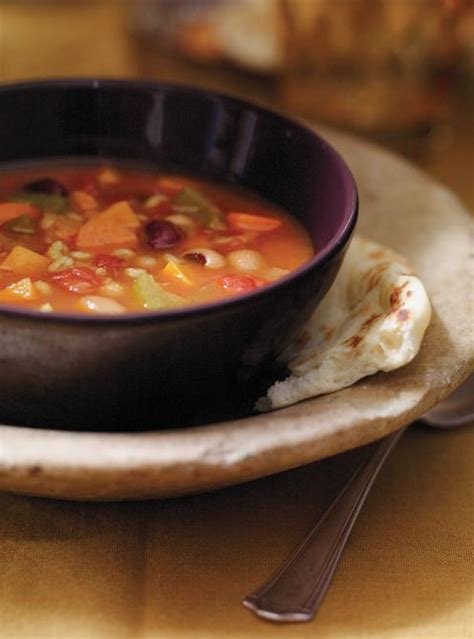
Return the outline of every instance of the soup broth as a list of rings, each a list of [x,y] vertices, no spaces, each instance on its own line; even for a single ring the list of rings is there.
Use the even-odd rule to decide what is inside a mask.
[[[131,312],[168,310],[225,299],[256,290],[286,276],[313,256],[314,249],[307,233],[295,220],[278,208],[243,192],[198,179],[108,166],[74,166],[45,165],[27,169],[4,171],[0,176],[0,304],[15,305],[48,313],[61,312],[116,315]]]

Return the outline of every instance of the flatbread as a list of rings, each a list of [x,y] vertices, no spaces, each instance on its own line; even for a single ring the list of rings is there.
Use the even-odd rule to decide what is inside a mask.
[[[408,364],[417,354],[431,317],[431,305],[424,286],[403,257],[386,247],[359,236],[355,236],[333,286],[302,331],[283,354],[281,359],[288,364],[291,374],[287,379],[273,384],[265,397],[257,401],[257,408],[262,411],[290,405],[302,400],[346,388],[362,378],[380,371],[390,371]]]

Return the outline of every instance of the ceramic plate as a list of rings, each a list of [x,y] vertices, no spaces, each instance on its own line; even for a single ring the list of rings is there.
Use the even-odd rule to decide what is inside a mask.
[[[350,137],[325,130],[321,131],[346,159],[358,182],[361,200],[359,231],[405,255],[422,277],[433,303],[434,314],[419,356],[407,367],[387,374],[381,373],[361,381],[350,388],[271,413],[245,419],[182,430],[119,434],[58,431],[0,425],[0,489],[27,494],[76,499],[121,499],[163,497],[212,489],[260,477],[320,459],[372,441],[401,427],[418,417],[456,387],[473,370],[474,344],[472,337],[472,220],[455,196],[404,161],[386,152]]]

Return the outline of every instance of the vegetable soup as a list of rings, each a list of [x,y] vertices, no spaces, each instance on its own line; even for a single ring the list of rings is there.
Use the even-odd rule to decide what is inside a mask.
[[[219,186],[203,180],[107,166],[78,166],[45,165],[28,169],[3,171],[0,175],[0,304],[16,305],[45,312],[82,312],[90,314],[122,314],[128,312],[166,310],[228,298],[255,290],[283,277],[312,258],[314,250],[308,235],[296,221],[279,209],[244,192]]]

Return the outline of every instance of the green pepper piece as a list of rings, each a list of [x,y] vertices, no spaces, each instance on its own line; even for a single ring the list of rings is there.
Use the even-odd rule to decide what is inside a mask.
[[[25,234],[34,234],[37,232],[38,228],[37,222],[27,214],[25,213],[14,219],[5,224],[5,228],[9,231]]]
[[[152,275],[145,273],[141,273],[135,280],[133,287],[133,292],[137,300],[145,309],[152,310],[164,310],[178,307],[183,305],[184,301],[181,297],[168,292],[159,284],[155,280]]]
[[[25,191],[21,191],[9,197],[10,201],[19,202],[28,202],[35,206],[44,212],[50,212],[59,214],[67,212],[68,208],[68,200],[65,196],[39,193],[30,193]]]
[[[185,187],[171,202],[172,207],[189,207],[189,211],[185,213],[202,225],[217,230],[221,230],[226,228],[222,211],[217,207],[205,196],[201,193],[189,187]]]

